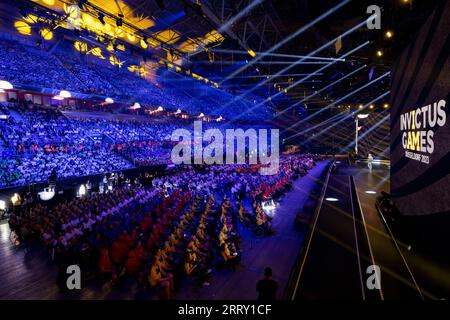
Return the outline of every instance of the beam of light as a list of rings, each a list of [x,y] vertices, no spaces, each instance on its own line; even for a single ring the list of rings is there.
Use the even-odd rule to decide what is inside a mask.
[[[320,72],[332,66],[332,65],[337,62],[330,62],[330,63],[320,68],[316,71],[305,77],[297,81],[291,85],[284,89],[288,90],[297,85],[307,80],[313,76],[316,72]],[[342,56],[342,57],[346,57],[364,47],[370,43],[371,42],[367,41],[366,42],[351,50]],[[269,97],[262,102],[258,104],[254,107],[249,110],[250,111],[262,105],[266,102],[271,100],[282,94],[282,92],[279,92]],[[238,119],[241,115],[240,113],[238,116],[233,119],[233,120]],[[238,96],[241,97],[245,95],[245,94]],[[228,103],[224,105],[224,107],[228,105]],[[252,91],[251,89],[250,92]]]
[[[217,31],[218,34],[220,34],[224,32],[224,31],[228,31],[228,28],[238,21],[240,18],[245,17],[248,13],[265,0],[254,0],[237,14],[233,17],[226,21]],[[194,55],[200,51],[203,51],[204,48],[201,48],[200,45],[197,49],[187,55],[187,59],[188,58]]]
[[[312,56],[297,55],[289,54],[274,53],[256,52],[257,55],[264,55],[270,57],[275,57],[290,58],[299,59],[303,58],[307,59],[325,61],[336,61],[345,62],[345,59],[339,58],[322,57]],[[247,51],[236,50],[220,49],[211,49],[211,51],[219,53],[239,54],[244,55],[248,55]]]
[[[276,50],[285,44],[301,34],[336,11],[340,8],[346,4],[350,2],[350,0],[344,0],[339,4],[329,10],[312,21],[298,29],[297,31],[285,38],[270,48],[260,55],[250,61],[250,63],[243,66],[229,75],[225,80],[229,80],[240,73],[248,67],[252,65],[258,61],[263,57]]]
[[[342,97],[325,107],[317,111],[303,119],[292,125],[292,126],[296,126],[314,117],[320,113],[326,110],[331,108],[340,102],[360,91],[387,76],[391,73],[389,71],[381,76],[358,88],[343,97]],[[290,107],[286,109],[287,111]]]
[[[319,132],[317,135],[318,136],[322,135],[325,132],[338,125],[342,122],[353,116],[353,114],[351,113],[333,124],[325,129]],[[371,101],[365,104],[362,110],[363,110],[372,103],[373,103],[383,98],[389,94],[391,92],[389,91],[388,91],[384,93]],[[284,139],[286,140],[291,139],[303,133],[304,132],[300,132],[288,137]],[[305,143],[311,140],[311,136],[310,138],[309,138],[302,142]]]

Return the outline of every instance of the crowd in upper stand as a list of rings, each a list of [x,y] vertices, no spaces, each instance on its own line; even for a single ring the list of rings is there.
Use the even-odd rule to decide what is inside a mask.
[[[26,204],[9,217],[9,225],[21,241],[42,243],[63,271],[68,264],[79,264],[85,272],[110,277],[115,282],[125,275],[136,277],[143,286],[157,290],[166,298],[170,298],[173,289],[177,287],[186,276],[195,280],[200,284],[207,285],[211,269],[232,268],[240,263],[240,237],[237,226],[241,214],[242,200],[251,199],[254,210],[245,214],[247,220],[252,220],[254,225],[270,227],[270,220],[260,205],[263,200],[272,198],[276,192],[286,192],[286,187],[314,166],[314,156],[308,155],[282,157],[280,164],[282,170],[274,176],[262,176],[257,173],[259,165],[231,165],[195,167],[187,165],[177,172],[167,172],[148,181],[144,187],[138,178],[128,183],[122,178],[114,181],[114,189],[104,193],[92,191],[82,198],[61,201],[54,206],[36,203]]]
[[[272,114],[269,108],[260,106],[255,108],[256,100],[262,100],[250,94],[244,98],[234,96],[224,90],[211,87],[211,85],[186,76],[182,76],[170,70],[156,71],[155,75],[147,75],[143,77],[127,68],[129,64],[140,65],[139,59],[131,57],[126,58],[128,65],[124,65],[120,68],[109,63],[109,54],[105,54],[105,60],[91,55],[87,56],[73,50],[73,43],[63,41],[50,52],[8,40],[0,40],[0,80],[9,80],[14,86],[29,85],[39,88],[55,89],[90,94],[97,94],[110,97],[117,101],[123,101],[131,104],[137,101],[146,106],[156,107],[161,106],[165,109],[174,110],[180,109],[185,112],[195,115],[202,113],[216,117],[220,116],[229,119],[239,114],[243,120],[266,120],[271,118]]]
[[[144,121],[118,120],[108,120],[104,118],[92,118],[68,116],[53,108],[44,108],[28,102],[5,105],[2,108],[9,113],[9,107],[16,115],[0,121],[0,187],[23,185],[30,183],[47,181],[49,174],[55,169],[59,179],[124,170],[129,168],[170,163],[171,150],[174,144],[171,140],[172,131],[181,127],[192,131],[192,122],[184,119],[151,119],[147,117]],[[204,130],[211,128],[221,128],[221,123],[203,123]],[[238,126],[245,130],[246,126]]]

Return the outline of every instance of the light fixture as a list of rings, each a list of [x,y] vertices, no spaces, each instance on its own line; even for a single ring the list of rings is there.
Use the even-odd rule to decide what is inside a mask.
[[[375,108],[374,107],[374,105],[372,104],[368,107],[371,109]]]
[[[0,80],[0,89],[7,90],[13,89],[13,85],[9,82],[4,80]]]
[[[360,109],[364,108],[363,107],[363,105],[361,104],[357,107]]]
[[[39,196],[41,200],[46,201],[50,200],[54,197],[55,193],[54,189],[52,188],[45,188],[44,191],[38,193]]]
[[[136,102],[135,102],[133,106],[132,105],[131,109],[140,109],[141,107],[140,103]]]
[[[376,194],[376,191],[370,190],[366,190],[365,193],[368,194]]]
[[[178,110],[174,113],[176,114],[180,114],[181,113],[181,109],[176,109]]]
[[[391,31],[387,31],[385,34],[386,38],[390,39],[391,38],[393,37],[393,32]]]
[[[114,100],[112,98],[108,97],[105,99],[105,103],[110,104],[114,103]]]
[[[205,116],[204,113],[200,113],[198,117],[201,118]]]
[[[60,96],[61,95],[57,95],[52,98],[55,100],[60,100],[58,101],[64,100],[64,97]]]
[[[356,116],[360,119],[363,119],[368,117],[370,115],[368,114],[359,114]]]
[[[336,198],[332,197],[328,197],[324,199],[327,201],[332,202],[336,202],[339,200]]]
[[[383,106],[383,108],[387,109],[389,106],[386,102]]]
[[[59,96],[63,97],[64,98],[69,98],[71,97],[71,93],[70,92],[65,90],[61,90],[59,94]]]
[[[157,109],[157,111],[163,111],[164,110],[162,106],[159,106]]]
[[[252,58],[253,58],[257,55],[256,54],[252,49],[248,49],[247,51]]]
[[[379,49],[376,53],[378,57],[379,57],[383,56],[383,52],[380,50]]]
[[[218,122],[219,122],[223,119],[222,116],[220,116],[215,120]]]

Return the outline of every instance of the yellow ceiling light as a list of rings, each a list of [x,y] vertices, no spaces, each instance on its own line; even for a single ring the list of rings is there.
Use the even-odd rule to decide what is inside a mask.
[[[393,37],[393,32],[391,31],[387,31],[385,34],[386,38],[390,38],[389,39]]]
[[[379,57],[383,56],[383,52],[380,50],[379,49],[376,53],[378,57]]]
[[[43,39],[48,41],[52,39],[53,39],[53,32],[50,30],[46,28],[45,28],[41,30],[40,33]]]
[[[383,106],[386,110],[389,106],[386,102]]]
[[[15,21],[14,24],[14,26],[20,34],[25,35],[31,35],[31,28],[29,24],[23,21]]]
[[[369,107],[369,109],[374,109],[374,105],[372,103]]]
[[[141,39],[140,41],[140,45],[143,49],[147,49],[148,48],[148,44],[143,40],[145,39]]]

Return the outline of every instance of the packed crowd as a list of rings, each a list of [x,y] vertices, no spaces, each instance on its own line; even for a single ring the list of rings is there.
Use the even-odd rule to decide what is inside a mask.
[[[118,182],[116,188],[105,193],[93,192],[83,197],[63,201],[54,206],[33,203],[23,207],[10,216],[9,223],[11,228],[23,242],[35,241],[44,245],[63,271],[67,265],[76,263],[96,276],[109,277],[115,284],[125,275],[135,277],[143,287],[157,291],[165,298],[170,298],[173,290],[179,286],[184,278],[194,279],[198,285],[208,285],[209,274],[215,269],[235,267],[240,261],[239,235],[237,224],[242,215],[256,226],[263,226],[270,231],[270,220],[260,205],[264,198],[275,195],[264,192],[269,189],[275,192],[305,173],[314,166],[314,156],[310,155],[282,157],[280,173],[273,176],[262,176],[257,173],[258,165],[205,166],[201,167],[186,166],[181,170],[153,178],[150,185],[144,187],[137,178],[131,183]],[[243,212],[242,202],[249,198],[253,203],[254,212]]]
[[[195,115],[208,112],[208,116],[230,119],[238,114],[242,115],[241,119],[254,121],[271,119],[272,115],[269,108],[253,108],[256,100],[262,100],[254,95],[238,99],[227,91],[215,88],[210,85],[187,76],[182,76],[172,71],[162,69],[151,76],[129,71],[128,66],[143,64],[135,57],[129,56],[125,58],[117,57],[128,63],[122,66],[111,65],[108,55],[103,59],[75,51],[71,42],[63,41],[50,52],[13,41],[7,40],[0,40],[0,80],[7,80],[17,86],[21,85],[60,90],[68,90],[72,92],[101,95],[111,97],[116,101],[131,102],[139,101],[142,105],[154,108],[160,106],[167,110],[180,110]],[[221,108],[216,106],[228,106]]]

